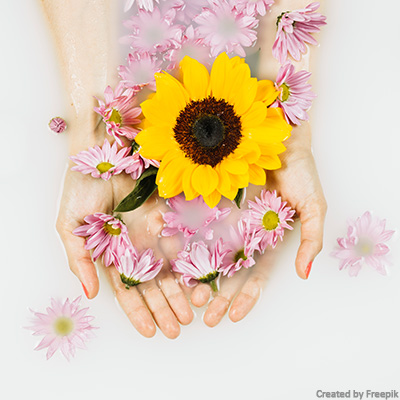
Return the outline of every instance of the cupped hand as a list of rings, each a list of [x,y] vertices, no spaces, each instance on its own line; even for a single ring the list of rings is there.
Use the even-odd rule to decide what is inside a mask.
[[[276,191],[291,207],[295,209],[301,223],[301,240],[295,261],[296,271],[300,278],[307,280],[312,263],[322,248],[324,221],[327,207],[311,149],[311,132],[308,124],[304,123],[301,127],[294,128],[291,138],[286,141],[287,151],[281,155],[282,169],[267,172],[267,189]],[[247,315],[256,303],[259,297],[268,277],[268,267],[273,261],[273,251],[267,251],[256,259],[256,265],[248,270],[242,269],[231,278],[222,278],[220,282],[220,289],[209,304],[204,315],[204,321],[208,326],[212,327],[218,324],[229,309],[229,318],[234,322],[241,320]],[[206,305],[210,298],[211,290],[208,284],[198,284],[191,294],[191,301],[195,306],[200,307]],[[248,193],[248,199],[254,198],[254,193]]]
[[[193,313],[187,300],[180,286],[170,270],[169,261],[158,247],[158,236],[163,224],[160,210],[165,206],[165,202],[159,199],[154,195],[146,204],[133,212],[122,214],[122,218],[127,226],[132,243],[140,251],[151,247],[155,253],[155,258],[164,258],[164,267],[158,276],[154,279],[127,290],[114,266],[104,267],[112,287],[121,306],[131,322],[138,332],[147,337],[153,336],[156,331],[156,323],[167,338],[176,338],[180,332],[180,324],[189,324],[193,318]],[[116,205],[134,188],[134,182],[130,176],[123,174],[112,177],[108,182],[70,170],[71,162],[65,177],[63,192],[56,227],[66,249],[69,265],[72,271],[79,279],[88,298],[93,298],[97,295],[99,288],[99,279],[89,251],[85,249],[85,239],[71,233],[78,227],[84,223],[84,217],[97,212],[111,214]],[[100,145],[105,137],[96,140]]]

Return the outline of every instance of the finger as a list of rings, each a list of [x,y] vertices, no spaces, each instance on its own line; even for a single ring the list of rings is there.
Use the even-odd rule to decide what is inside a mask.
[[[174,313],[176,317],[181,324],[186,325],[190,323],[193,319],[194,315],[189,303],[179,284],[177,283],[175,278],[173,274],[169,271],[163,270],[157,277],[157,281],[159,286],[163,293],[170,307]]]
[[[148,338],[154,336],[156,332],[156,327],[153,321],[152,317],[136,287],[132,287],[128,290],[121,281],[118,271],[112,266],[108,267],[104,267],[107,276],[115,293],[117,299],[122,308],[132,324],[139,333]]]
[[[174,339],[178,337],[180,333],[180,327],[176,317],[172,311],[167,301],[161,291],[158,287],[154,279],[153,280],[139,284],[138,286],[138,290],[142,295],[156,323],[167,338]]]
[[[82,285],[87,298],[92,299],[98,294],[99,288],[99,281],[96,269],[92,261],[89,251],[85,249],[85,239],[74,235],[70,226],[65,226],[62,222],[57,222],[57,230],[60,236],[66,251],[70,269],[78,278]]]
[[[323,243],[323,236],[324,222],[326,211],[326,205],[324,204],[315,209],[305,213],[303,211],[300,215],[301,227],[301,242],[297,254],[295,263],[298,276],[304,279],[308,279],[311,269],[312,264],[315,258],[322,249]]]
[[[232,300],[236,294],[243,284],[244,279],[245,280],[249,270],[243,268],[230,278],[226,279],[221,279],[221,287],[218,293],[210,303],[204,315],[203,319],[206,325],[213,327],[217,325],[221,320],[228,310]]]
[[[191,295],[191,302],[194,306],[199,307],[203,307],[209,301],[211,294],[212,291],[210,285],[209,285],[205,283],[199,283],[193,290],[192,294]]]

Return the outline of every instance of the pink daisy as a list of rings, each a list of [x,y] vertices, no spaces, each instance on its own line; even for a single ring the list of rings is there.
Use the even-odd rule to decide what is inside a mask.
[[[79,308],[79,303],[82,296],[78,296],[74,301],[70,302],[68,298],[63,302],[51,298],[51,306],[46,309],[47,314],[29,310],[34,314],[33,325],[26,328],[33,331],[33,336],[45,336],[35,348],[35,350],[47,349],[46,359],[50,359],[58,349],[69,362],[70,356],[74,356],[77,348],[86,349],[85,342],[94,336],[92,330],[98,328],[93,326],[90,323],[95,317],[86,315],[89,308]]]
[[[299,125],[301,120],[308,120],[307,110],[311,107],[312,101],[316,96],[311,90],[311,85],[306,83],[312,74],[304,70],[295,72],[295,68],[289,61],[286,64],[280,67],[276,80],[275,87],[280,93],[276,101],[272,106],[278,106],[283,109],[287,122],[294,124]]]
[[[174,211],[165,213],[163,216],[166,226],[162,232],[162,236],[171,236],[177,234],[178,232],[182,232],[184,237],[189,240],[191,237],[198,233],[207,240],[211,240],[213,237],[213,231],[209,226],[215,221],[220,221],[227,217],[232,209],[228,208],[219,209],[218,207],[211,208],[206,204],[201,196],[198,197],[190,201],[186,201],[184,196],[179,195],[167,200],[167,204]]]
[[[237,8],[240,12],[245,11],[247,15],[257,16],[258,15],[264,16],[266,13],[274,3],[274,0],[237,0],[236,5]]]
[[[51,119],[48,125],[51,131],[52,131],[58,134],[61,133],[65,131],[67,127],[66,123],[64,119],[60,117],[55,117]]]
[[[369,265],[382,275],[387,275],[386,266],[387,262],[386,257],[390,250],[385,243],[392,238],[395,231],[385,229],[386,220],[381,220],[376,217],[372,217],[371,213],[368,211],[354,221],[348,221],[348,228],[347,237],[337,239],[339,247],[332,252],[331,255],[341,260],[340,262],[339,269],[348,268],[349,276],[357,276],[364,262]]]
[[[177,47],[168,50],[165,55],[166,60],[171,61],[167,68],[170,69],[174,69],[178,67],[179,63],[185,56],[189,56],[195,59],[203,64],[205,64],[211,60],[209,56],[209,48],[203,44],[203,40],[198,38],[197,30],[194,29],[192,25],[190,25],[182,36],[180,41],[178,41]]]
[[[115,265],[116,268],[120,274],[121,281],[125,284],[127,289],[131,287],[150,280],[156,277],[162,268],[163,264],[163,260],[161,259],[157,261],[155,259],[154,254],[152,249],[147,249],[139,254],[135,248],[132,246],[123,251],[119,250],[117,259]]]
[[[142,9],[139,10],[137,15],[133,16],[127,21],[125,21],[124,25],[133,32],[129,36],[130,43],[135,52],[154,54],[158,51],[163,52],[168,49],[176,46],[177,41],[181,39],[184,27],[180,25],[174,25],[173,21],[177,12],[172,8],[162,14],[156,6],[152,12],[145,11]]]
[[[273,55],[282,65],[287,59],[288,52],[297,62],[301,59],[301,55],[306,53],[307,49],[305,43],[316,45],[318,44],[317,40],[310,33],[318,32],[321,26],[326,25],[326,17],[321,14],[314,12],[319,8],[320,4],[317,2],[309,4],[305,9],[296,10],[291,12],[284,12],[278,17],[277,24],[278,27],[275,41],[273,47]]]
[[[254,231],[254,237],[260,240],[256,249],[262,253],[263,253],[268,245],[275,248],[279,237],[283,241],[284,232],[284,228],[291,230],[294,229],[286,222],[293,222],[292,216],[296,213],[290,207],[286,207],[287,202],[282,202],[281,197],[277,197],[276,191],[271,192],[264,189],[260,194],[260,198],[255,197],[255,202],[248,200],[249,209],[244,212],[244,216],[247,220],[249,230]]]
[[[99,213],[95,213],[84,218],[86,224],[82,225],[74,230],[73,234],[87,238],[85,247],[88,251],[94,249],[92,254],[93,260],[96,261],[98,257],[104,253],[103,258],[104,265],[108,267],[116,261],[117,257],[117,251],[123,251],[132,246],[132,244],[129,238],[127,228],[121,220],[110,215]]]
[[[142,157],[139,152],[140,147],[134,142],[132,146],[134,154],[128,158],[130,158],[130,163],[128,167],[127,166],[124,172],[131,175],[132,179],[137,180],[142,174],[142,173],[151,166],[153,166],[159,169],[160,163],[159,161]]]
[[[202,13],[193,19],[199,26],[198,28],[199,38],[203,39],[205,44],[211,48],[210,52],[211,56],[216,56],[225,50],[228,54],[233,52],[245,58],[246,54],[243,47],[249,47],[253,45],[257,38],[257,33],[254,29],[258,24],[258,20],[252,16],[239,11],[235,6],[230,4],[227,0],[210,0],[210,7],[203,8]]]
[[[146,10],[152,12],[154,8],[154,0],[141,0],[137,0],[137,6]],[[124,11],[127,12],[133,5],[135,1],[136,0],[125,0],[125,4]],[[158,4],[159,0],[155,0]]]
[[[107,181],[114,175],[120,174],[122,172],[131,165],[133,160],[128,155],[130,152],[130,147],[124,147],[118,151],[118,146],[116,142],[111,146],[109,141],[106,138],[102,147],[96,146],[86,151],[82,151],[75,156],[70,156],[70,159],[77,165],[72,167],[71,170],[80,172],[84,174],[91,174],[92,177],[96,178],[100,178]]]
[[[178,253],[178,258],[171,261],[172,270],[182,275],[181,279],[187,287],[191,287],[196,286],[198,282],[209,283],[214,291],[218,290],[215,280],[219,275],[223,260],[229,250],[224,249],[224,244],[221,238],[215,242],[213,250],[211,250],[202,241],[192,243],[189,251],[182,251]]]
[[[121,65],[118,68],[120,76],[125,87],[138,91],[146,86],[152,90],[156,90],[154,74],[161,71],[161,67],[162,61],[153,56],[148,53],[137,53],[128,54],[127,62],[127,66]]]
[[[253,256],[254,251],[258,246],[261,239],[260,237],[255,237],[255,230],[251,232],[245,219],[241,218],[238,222],[237,227],[229,226],[229,236],[225,241],[225,248],[230,251],[224,261],[222,269],[224,275],[232,276],[243,267],[248,268],[252,267],[255,263]]]
[[[95,107],[94,111],[102,116],[106,126],[107,133],[115,138],[119,145],[124,145],[120,137],[125,137],[131,140],[135,137],[138,131],[134,126],[140,123],[142,121],[138,117],[141,113],[141,108],[135,106],[136,101],[135,96],[135,92],[132,88],[126,89],[121,81],[114,91],[108,85],[104,92],[105,102],[97,98],[100,107]]]

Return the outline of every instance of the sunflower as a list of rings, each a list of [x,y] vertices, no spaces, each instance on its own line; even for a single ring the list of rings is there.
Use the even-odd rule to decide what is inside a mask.
[[[291,127],[285,120],[280,108],[268,108],[275,100],[279,93],[275,90],[273,82],[252,78],[249,66],[239,57],[230,58],[223,52],[216,59],[210,72],[199,62],[187,56],[180,63],[180,80],[164,72],[155,74],[157,90],[154,96],[141,104],[144,117],[143,125],[144,129],[134,138],[141,147],[140,153],[143,157],[161,161],[156,180],[160,197],[170,198],[184,192],[187,201],[202,195],[209,208],[216,206],[223,195],[232,201],[240,188],[246,188],[250,183],[264,186],[266,179],[265,169],[271,170],[280,168],[281,164],[278,155],[284,151],[286,147],[281,142],[290,136]]]

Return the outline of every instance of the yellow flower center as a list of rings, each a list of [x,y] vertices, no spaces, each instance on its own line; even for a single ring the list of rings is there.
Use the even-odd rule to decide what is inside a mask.
[[[96,167],[101,174],[106,172],[110,170],[110,169],[114,167],[114,165],[108,162],[101,162],[103,163],[99,163]]]
[[[108,120],[110,122],[114,122],[116,124],[121,124],[122,122],[122,118],[120,113],[117,109],[113,108],[110,116]]]
[[[106,233],[110,234],[111,235],[117,236],[121,234],[121,228],[120,228],[117,226],[113,225],[109,223],[105,223],[103,227]]]
[[[287,101],[290,95],[290,91],[288,85],[287,86],[284,82],[280,87],[281,91],[281,101],[283,102]]]
[[[267,231],[271,231],[275,230],[278,226],[280,222],[280,221],[279,217],[277,213],[271,210],[268,210],[264,215],[262,221],[264,227]]]
[[[234,261],[235,263],[241,259],[243,259],[245,262],[247,259],[247,258],[244,253],[244,249],[239,250],[237,253],[236,253],[234,257]]]
[[[374,250],[374,244],[369,240],[365,238],[361,238],[355,247],[356,250],[360,256],[368,256],[372,254]]]
[[[66,336],[70,334],[73,331],[74,327],[74,323],[71,318],[65,317],[63,316],[56,319],[53,325],[54,330],[57,335],[62,336]]]

